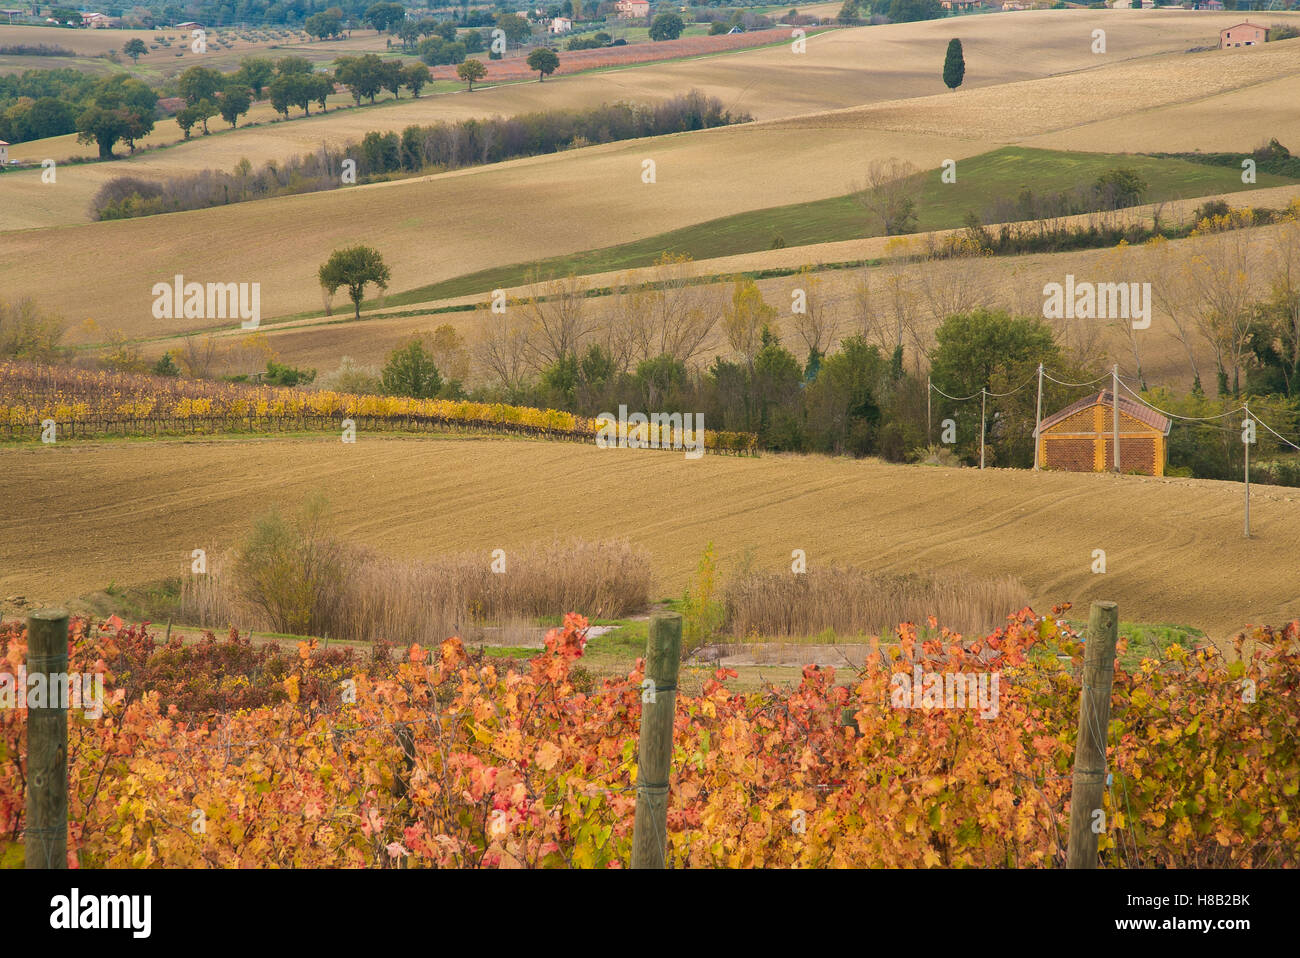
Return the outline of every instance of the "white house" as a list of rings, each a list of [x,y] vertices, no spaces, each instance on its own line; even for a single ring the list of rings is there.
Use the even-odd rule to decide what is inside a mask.
[[[7,149],[9,145],[6,141],[0,141],[0,166],[6,165],[8,164]]]
[[[649,0],[618,0],[616,8],[623,19],[635,19],[648,18],[650,9]]]
[[[557,17],[552,20],[548,29],[551,34],[559,34],[571,32],[573,28],[573,20],[563,17]]]

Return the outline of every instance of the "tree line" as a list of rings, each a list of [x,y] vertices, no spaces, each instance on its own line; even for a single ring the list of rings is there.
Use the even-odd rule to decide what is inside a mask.
[[[130,176],[116,177],[100,188],[92,202],[92,211],[101,220],[201,208],[294,193],[310,192],[340,187],[344,160],[353,160],[358,183],[401,172],[427,172],[502,161],[516,157],[548,153],[576,146],[667,134],[749,121],[748,114],[732,115],[718,99],[692,90],[653,104],[613,103],[582,110],[560,110],[407,127],[402,133],[371,131],[360,141],[340,147],[324,146],[321,150],[284,161],[268,163],[255,172],[245,159],[233,172],[207,171],[157,182]]]

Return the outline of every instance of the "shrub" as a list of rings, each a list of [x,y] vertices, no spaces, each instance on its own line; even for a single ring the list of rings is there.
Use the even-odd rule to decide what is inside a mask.
[[[0,299],[0,359],[13,359],[40,362],[54,361],[63,355],[63,349],[59,344],[65,330],[64,322],[54,316],[42,313],[34,299],[26,297],[13,300]]]
[[[269,385],[289,387],[308,384],[312,383],[316,376],[316,369],[301,369],[269,360],[263,380]]]
[[[351,357],[343,356],[339,368],[332,372],[321,376],[313,384],[320,389],[336,392],[364,395],[381,393],[382,387],[379,369],[372,366],[358,366]]]
[[[168,377],[174,377],[179,376],[180,370],[173,360],[171,352],[169,351],[163,354],[152,368],[153,375]]]
[[[718,588],[718,568],[713,545],[710,541],[701,557],[697,569],[694,590],[688,590],[683,600],[682,609],[683,619],[682,656],[687,657],[719,632],[724,622],[725,607],[715,598]]]
[[[275,509],[255,521],[252,533],[238,551],[233,573],[237,587],[245,600],[262,611],[274,630],[281,633],[316,635],[324,634],[325,627],[336,615],[343,592],[346,558],[344,547],[330,533],[328,526],[328,504],[322,497],[313,496],[305,502],[296,521],[287,521]]]

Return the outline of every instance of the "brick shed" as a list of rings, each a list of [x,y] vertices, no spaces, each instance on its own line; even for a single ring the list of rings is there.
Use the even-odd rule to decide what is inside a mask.
[[[1085,398],[1043,419],[1038,430],[1039,460],[1043,468],[1083,472],[1108,471],[1113,465],[1113,398],[1110,390],[1105,390]],[[1163,475],[1167,454],[1167,439],[1171,424],[1167,417],[1135,401],[1122,397],[1119,401],[1120,465],[1121,472],[1136,472],[1158,476]]]

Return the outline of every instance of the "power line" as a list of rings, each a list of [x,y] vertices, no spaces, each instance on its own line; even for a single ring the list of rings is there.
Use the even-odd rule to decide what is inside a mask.
[[[984,391],[982,388],[980,392],[978,392],[967,397],[958,397],[952,396],[930,383],[930,388],[944,397],[954,401],[967,401],[978,397],[982,395]]]
[[[1045,370],[1043,374],[1045,378],[1059,385],[1070,387],[1083,387],[1098,384],[1112,377],[1108,374],[1104,375],[1090,382],[1078,383],[1069,382],[1057,379]]]
[[[1244,410],[1246,406],[1241,406],[1219,415],[1207,417],[1192,417],[1182,416],[1168,411],[1154,405],[1134,391],[1123,381],[1122,377],[1117,377],[1122,387],[1143,404],[1167,417],[1192,422],[1208,422],[1226,418]]]
[[[1249,418],[1261,425],[1281,441],[1295,450],[1300,451],[1300,445],[1297,445],[1279,434],[1255,414],[1250,413]]]

